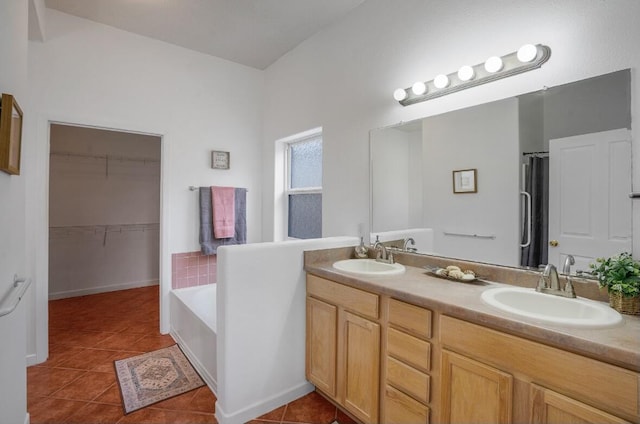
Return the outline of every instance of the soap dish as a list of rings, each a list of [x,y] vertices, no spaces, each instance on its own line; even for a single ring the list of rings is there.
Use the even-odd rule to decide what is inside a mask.
[[[444,279],[451,281],[466,283],[471,283],[475,282],[480,281],[473,271],[466,271],[462,273],[465,275],[473,276],[471,278],[467,277],[459,278],[449,276],[446,268],[433,267],[427,266],[422,267],[428,271],[429,275]]]

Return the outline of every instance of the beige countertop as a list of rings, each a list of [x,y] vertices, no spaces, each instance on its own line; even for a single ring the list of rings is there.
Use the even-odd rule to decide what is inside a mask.
[[[336,255],[324,254],[305,261],[305,270],[312,274],[357,288],[385,295],[434,310],[447,315],[573,352],[636,371],[640,371],[640,317],[623,315],[623,322],[615,327],[596,329],[585,329],[545,324],[497,309],[485,303],[480,298],[481,293],[489,288],[508,285],[486,280],[469,283],[455,282],[429,275],[428,271],[418,266],[407,266],[406,262],[417,262],[397,260],[407,268],[404,274],[392,276],[377,276],[367,277],[339,271],[332,267]]]

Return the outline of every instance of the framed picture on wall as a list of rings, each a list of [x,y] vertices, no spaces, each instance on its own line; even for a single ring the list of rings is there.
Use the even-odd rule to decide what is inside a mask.
[[[0,102],[0,170],[13,175],[20,175],[21,146],[21,140],[23,113],[16,100],[12,95],[3,93]]]
[[[230,153],[226,151],[212,151],[211,162],[211,167],[214,169],[221,169],[226,170],[230,169]]]
[[[465,170],[453,170],[453,193],[457,194],[464,193],[477,193],[477,169],[467,169]]]

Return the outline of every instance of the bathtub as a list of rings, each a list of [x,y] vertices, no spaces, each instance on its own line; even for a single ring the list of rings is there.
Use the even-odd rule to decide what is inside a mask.
[[[216,301],[217,287],[215,283],[207,285],[180,289],[175,289],[170,292],[170,333],[179,345],[194,367],[214,393],[217,393],[217,357],[216,348],[217,342]]]

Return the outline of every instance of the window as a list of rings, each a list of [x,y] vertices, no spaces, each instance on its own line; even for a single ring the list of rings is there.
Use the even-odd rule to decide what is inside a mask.
[[[288,142],[286,146],[286,182],[285,197],[287,204],[287,237],[301,239],[318,238],[322,236],[322,137],[319,132],[309,137]]]

